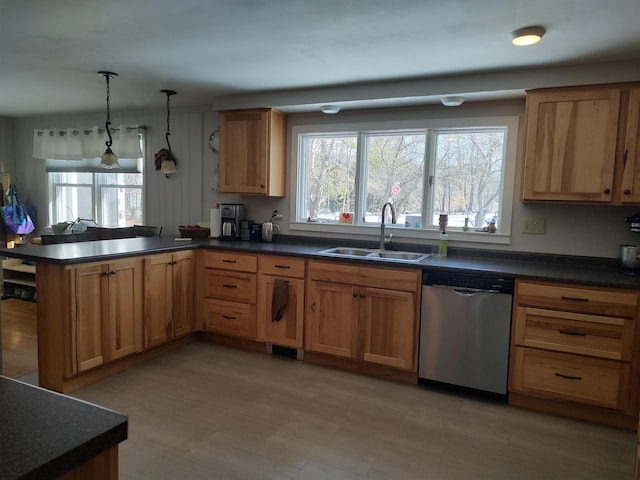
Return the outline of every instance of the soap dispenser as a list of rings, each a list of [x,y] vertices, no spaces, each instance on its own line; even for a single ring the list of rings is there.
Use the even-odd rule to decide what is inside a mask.
[[[448,244],[448,236],[445,230],[442,230],[439,240],[438,253],[440,257],[445,257],[447,256]]]

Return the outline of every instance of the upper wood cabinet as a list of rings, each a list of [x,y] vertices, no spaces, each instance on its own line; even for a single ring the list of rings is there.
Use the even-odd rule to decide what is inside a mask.
[[[549,201],[617,204],[622,203],[640,203],[640,182],[637,178],[638,162],[638,112],[640,108],[640,96],[636,87],[631,88],[627,85],[608,85],[535,90],[527,92],[523,177],[521,197],[522,201]]]
[[[250,109],[252,110],[220,111],[219,185],[220,193],[231,193],[270,196],[285,196],[286,152],[286,115],[273,109]]]
[[[640,86],[630,89],[627,113],[627,119],[623,157],[622,164],[622,177],[619,192],[619,199],[620,203],[640,203]]]

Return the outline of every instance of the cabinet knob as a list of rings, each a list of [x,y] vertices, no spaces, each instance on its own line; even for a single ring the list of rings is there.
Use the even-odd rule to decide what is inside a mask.
[[[630,195],[631,191],[630,189],[627,189],[623,191],[624,195]]]
[[[611,193],[611,189],[607,188],[604,191],[605,194],[609,195]]]
[[[260,184],[260,188],[264,189],[264,187],[265,189],[264,184]]]
[[[352,295],[353,298],[357,298],[358,295],[354,292]]]

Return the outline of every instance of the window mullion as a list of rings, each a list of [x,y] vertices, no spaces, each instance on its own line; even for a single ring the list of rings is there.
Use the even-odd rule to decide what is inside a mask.
[[[98,181],[98,175],[94,174],[93,173],[92,194],[93,202],[92,209],[93,213],[94,211],[95,220],[98,225],[103,225],[102,213],[101,209],[97,207],[102,204],[100,198],[101,194],[101,190]]]
[[[359,225],[365,223],[366,208],[367,174],[366,149],[366,135],[362,132],[358,132],[357,143],[357,156],[356,165],[355,188],[355,205],[356,209],[354,223]]]
[[[435,175],[435,163],[436,159],[435,150],[434,133],[434,129],[427,129],[426,133],[425,148],[425,153],[423,191],[423,200],[422,218],[421,220],[423,229],[427,229],[431,227],[434,211],[433,203]]]

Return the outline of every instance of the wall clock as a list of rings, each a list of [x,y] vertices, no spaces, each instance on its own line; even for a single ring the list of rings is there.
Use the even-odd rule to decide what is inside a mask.
[[[208,143],[210,148],[213,152],[218,153],[219,151],[219,132],[220,131],[216,130],[211,133],[211,134],[208,140]]]

